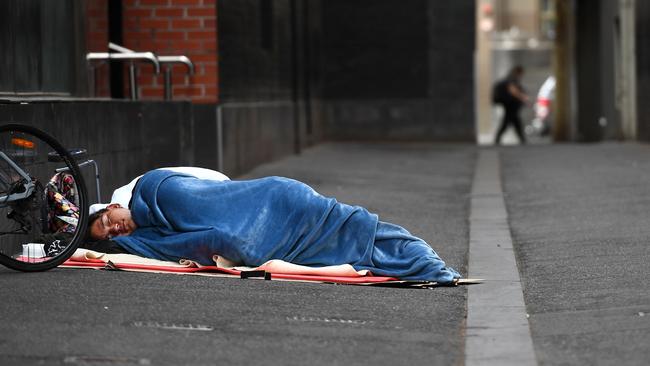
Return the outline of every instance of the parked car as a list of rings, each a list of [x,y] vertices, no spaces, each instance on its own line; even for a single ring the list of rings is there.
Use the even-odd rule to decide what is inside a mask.
[[[554,99],[556,81],[554,76],[549,76],[543,83],[538,92],[536,101],[534,106],[535,116],[531,122],[526,128],[526,133],[529,135],[534,135],[545,136],[549,134],[551,129],[551,121],[552,103]]]

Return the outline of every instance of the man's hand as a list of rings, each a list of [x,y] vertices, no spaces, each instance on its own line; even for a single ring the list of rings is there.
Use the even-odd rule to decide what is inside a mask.
[[[512,82],[508,84],[508,92],[513,96],[521,101],[522,103],[528,105],[526,106],[531,106],[531,104],[529,96],[522,91],[515,83]]]

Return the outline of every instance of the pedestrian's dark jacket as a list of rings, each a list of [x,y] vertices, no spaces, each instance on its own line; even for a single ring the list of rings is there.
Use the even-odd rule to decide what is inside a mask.
[[[525,93],[525,89],[523,87],[516,78],[512,77],[507,77],[500,80],[493,86],[492,96],[494,104],[501,104],[504,108],[511,109],[519,109],[523,104],[523,102],[515,96],[511,94],[508,87],[510,84],[514,84],[519,90]]]

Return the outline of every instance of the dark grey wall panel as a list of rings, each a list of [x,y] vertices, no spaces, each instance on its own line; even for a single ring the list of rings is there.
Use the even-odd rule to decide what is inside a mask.
[[[601,47],[600,51],[601,67],[600,76],[602,80],[600,92],[602,114],[607,122],[603,128],[603,134],[605,139],[623,139],[622,131],[620,110],[616,105],[616,66],[617,68],[615,57],[618,52],[620,56],[620,50],[615,49],[620,46],[620,39],[615,40],[616,34],[616,29],[619,25],[618,12],[619,2],[613,1],[603,1],[601,5],[602,9],[600,15],[601,25],[599,29]]]
[[[74,33],[75,35],[74,22],[70,22],[70,15],[74,14],[74,4],[71,0],[63,1],[60,0],[55,2],[51,1],[46,1],[41,3],[41,19],[39,23],[41,26],[40,44],[41,52],[41,58],[43,65],[39,65],[42,71],[41,88],[46,91],[69,93],[74,90],[72,83],[74,78],[70,73],[62,72],[61,68],[65,65],[75,66],[74,58],[76,45],[74,41]],[[38,22],[34,19],[34,23]]]
[[[615,106],[614,30],[617,4],[613,2],[578,0],[576,6],[576,60],[577,112],[578,116],[577,131],[577,141],[599,141],[606,138],[621,138],[620,115]],[[605,124],[601,124],[601,119]]]
[[[259,104],[254,106],[248,105],[224,105],[222,110],[224,151],[224,171],[231,176],[236,176],[242,174],[263,163],[272,161],[290,155],[294,152],[293,138],[294,134],[293,125],[286,122],[286,116],[293,114],[293,104],[288,102],[276,102],[278,103]]]
[[[650,100],[650,2],[646,1],[636,1],[636,45],[637,57],[636,61],[637,69],[637,105],[638,139],[645,141],[650,141],[650,103],[647,102]]]
[[[475,0],[461,0],[450,2],[430,0],[338,0],[316,1],[281,0],[220,0],[218,4],[220,91],[221,103],[237,105],[238,116],[227,117],[244,125],[228,127],[234,131],[245,126],[258,126],[263,129],[273,126],[283,132],[278,143],[285,147],[288,138],[300,137],[300,145],[318,142],[323,138],[338,139],[381,139],[474,141],[474,78],[473,71]],[[269,101],[294,104],[281,114],[271,113],[277,120],[260,115],[256,103]],[[248,166],[243,160],[237,166]]]
[[[459,142],[473,141],[474,137],[473,126],[467,119],[467,108],[460,105],[450,105],[448,101],[442,100],[434,101],[422,98],[414,99],[387,99],[347,101],[328,101],[324,103],[325,117],[327,121],[326,136],[331,139],[340,140],[379,140],[424,141],[441,140]]]
[[[41,46],[41,9],[39,0],[27,0],[16,2],[13,22],[13,26],[17,28],[15,34],[13,59],[14,81],[15,92],[27,92],[39,90],[41,86],[41,74],[40,65],[43,61],[40,54]]]
[[[85,61],[85,30],[83,25],[85,14],[82,0],[2,0],[0,4],[0,45],[2,52],[0,56],[0,93],[5,94],[27,93],[32,94],[53,94],[77,96],[83,96],[87,88],[85,83],[87,79]]]
[[[262,100],[289,100],[292,96],[292,77],[290,4],[289,0],[262,1],[258,0],[232,0],[217,2],[219,47],[220,85],[220,97],[223,101]]]
[[[327,139],[380,139],[473,141],[475,137],[474,128],[474,69],[473,62],[475,30],[475,2],[471,0],[449,1],[424,0],[412,1],[328,0],[323,3],[323,57],[323,85]]]
[[[423,0],[398,1],[392,0],[326,0],[323,4],[323,64],[323,68],[326,75],[323,93],[325,99],[416,98],[426,96],[428,87],[428,65],[427,2]]]
[[[103,199],[107,200],[115,188],[129,182],[134,177],[156,167],[188,165],[218,170],[216,104],[194,105],[188,102],[151,102],[73,100],[64,102],[43,101],[25,103],[0,103],[0,123],[17,122],[32,125],[51,133],[67,147],[87,147],[90,157],[99,162],[102,184]],[[224,173],[232,177],[236,177],[261,164],[293,154],[293,126],[285,120],[285,115],[291,115],[293,106],[290,102],[274,102],[254,105],[227,106],[223,109]],[[94,180],[91,168],[84,171],[88,186],[94,200]]]
[[[0,57],[0,92],[14,91],[14,76],[13,69],[14,63],[13,59],[14,49],[14,34],[16,30],[13,26],[14,8],[15,3],[11,0],[0,5],[0,50],[2,50],[2,54]]]
[[[217,169],[218,165],[218,156],[217,141],[218,139],[216,117],[216,104],[197,104],[192,106],[194,119],[194,161],[196,166]]]
[[[321,94],[322,61],[320,57],[321,25],[321,1],[279,0],[222,0],[217,3],[218,24],[220,104],[223,109],[224,129],[226,136],[225,170],[233,174],[239,174],[253,167],[256,163],[297,151],[303,146],[319,142],[322,135],[320,109],[318,105]],[[269,140],[272,135],[276,141]]]
[[[429,139],[473,142],[475,138],[474,63],[475,41],[475,2],[471,0],[455,1],[451,2],[431,0],[426,3],[428,7],[429,65],[428,86],[429,90],[428,96],[431,101],[431,113],[428,119],[424,118],[420,120],[426,128],[425,136]]]
[[[0,104],[0,123],[13,122],[25,123],[41,128],[55,136],[67,147],[83,147],[88,149],[90,157],[99,162],[102,186],[103,200],[109,199],[113,189],[128,182],[134,177],[156,167],[186,165],[193,165],[193,125],[191,104],[186,102],[122,102],[79,101],[75,102],[35,102],[27,104],[12,103]],[[94,201],[94,179],[91,169],[84,169],[86,180],[91,197]]]
[[[598,125],[600,97],[599,92],[601,86],[599,77],[600,65],[598,35],[600,2],[584,1],[578,1],[576,20],[576,76],[578,117],[577,124],[577,139],[584,141],[597,141],[602,139],[602,130]]]

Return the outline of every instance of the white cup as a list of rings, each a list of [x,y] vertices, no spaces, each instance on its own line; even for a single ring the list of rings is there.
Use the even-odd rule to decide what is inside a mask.
[[[23,257],[34,258],[41,258],[46,256],[44,248],[44,244],[36,243],[28,243],[22,245],[23,247]]]

